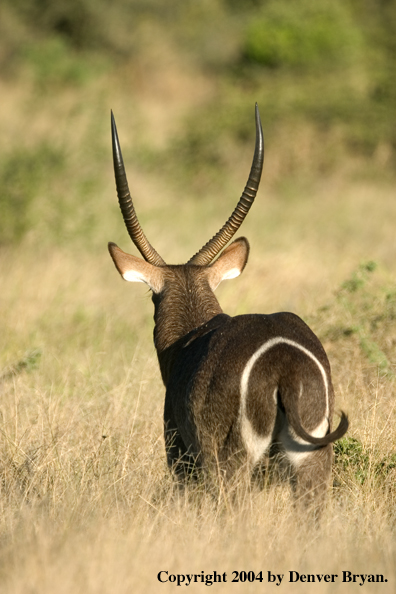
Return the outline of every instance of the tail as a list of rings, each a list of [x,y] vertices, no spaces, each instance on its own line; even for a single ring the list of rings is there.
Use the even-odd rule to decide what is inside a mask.
[[[348,429],[349,425],[349,421],[347,416],[342,410],[340,413],[340,421],[336,429],[332,432],[328,433],[323,437],[315,437],[306,432],[302,426],[299,417],[292,419],[288,416],[291,425],[297,436],[311,444],[323,447],[338,440],[345,434]]]
[[[323,447],[340,439],[347,432],[349,425],[349,421],[347,416],[342,410],[340,413],[340,421],[336,429],[322,437],[316,437],[311,435],[303,428],[298,411],[298,402],[290,402],[288,398],[283,399],[280,395],[281,403],[285,411],[288,420],[292,428],[298,437],[311,444]]]

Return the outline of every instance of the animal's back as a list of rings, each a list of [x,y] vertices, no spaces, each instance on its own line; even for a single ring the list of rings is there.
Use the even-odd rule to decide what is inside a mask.
[[[301,417],[306,431],[315,431],[333,412],[333,393],[330,377],[330,367],[324,350],[316,336],[300,318],[291,313],[278,313],[269,315],[248,315],[232,317],[221,314],[191,334],[182,348],[172,371],[167,388],[165,411],[165,423],[179,432],[186,449],[195,456],[215,452],[220,459],[226,458],[236,450],[246,450],[253,463],[257,461],[275,437],[277,409],[298,408],[293,412]],[[327,421],[323,434],[330,428]]]

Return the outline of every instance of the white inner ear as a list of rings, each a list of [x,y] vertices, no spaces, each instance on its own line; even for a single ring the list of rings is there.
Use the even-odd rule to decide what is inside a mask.
[[[142,282],[148,285],[154,293],[158,293],[162,290],[163,284],[163,279],[160,273],[157,273],[155,267],[151,267],[151,265],[147,264],[148,270],[142,271],[131,268],[122,273],[122,277],[127,281],[132,282]]]
[[[226,270],[221,274],[211,275],[209,278],[209,283],[211,287],[211,288],[214,292],[218,286],[223,280],[232,279],[240,275],[241,273],[240,269],[236,267]]]
[[[146,279],[142,273],[131,269],[132,270],[128,270],[122,274],[123,278],[127,281],[132,282],[144,282],[147,284],[149,284]]]
[[[218,285],[221,281],[238,277],[241,273],[247,261],[249,250],[249,244],[245,238],[240,238],[236,240],[225,249],[214,263],[208,267],[208,279],[212,290],[215,290]]]
[[[232,269],[226,271],[222,277],[221,280],[233,279],[240,275],[241,273],[240,269],[236,268],[232,268]]]

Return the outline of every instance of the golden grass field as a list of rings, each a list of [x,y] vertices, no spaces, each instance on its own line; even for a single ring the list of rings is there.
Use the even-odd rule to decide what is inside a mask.
[[[39,220],[19,245],[0,248],[0,593],[20,594],[123,594],[178,591],[175,582],[159,583],[156,574],[227,574],[227,581],[211,586],[218,592],[277,592],[267,572],[285,575],[280,592],[395,592],[396,577],[396,525],[395,502],[396,396],[396,195],[393,181],[365,174],[365,165],[351,162],[328,176],[291,181],[284,187],[271,182],[283,154],[293,155],[303,145],[305,173],[315,152],[308,129],[287,144],[287,135],[267,151],[261,190],[241,230],[251,243],[250,262],[240,278],[219,287],[218,297],[227,314],[292,310],[308,322],[324,343],[332,365],[337,407],[346,411],[350,417],[349,450],[334,466],[334,483],[321,524],[316,530],[293,508],[288,485],[275,483],[260,491],[245,492],[236,505],[223,493],[216,502],[202,486],[175,492],[165,461],[162,427],[163,390],[152,340],[152,304],[146,286],[123,284],[106,251],[109,240],[134,253],[116,204],[110,149],[109,109],[114,108],[136,207],[147,236],[167,262],[185,262],[219,228],[232,211],[246,180],[251,157],[250,147],[218,194],[213,189],[199,200],[184,190],[171,188],[155,171],[139,170],[130,156],[135,137],[160,144],[182,122],[182,116],[213,93],[214,82],[197,78],[179,64],[170,63],[169,85],[159,72],[139,83],[138,70],[117,90],[111,75],[84,89],[35,97],[31,87],[3,82],[0,126],[5,143],[27,147],[43,142],[66,147],[71,169],[44,189]],[[305,574],[337,574],[334,583],[288,583],[290,570]],[[342,583],[342,571],[385,576],[385,583]],[[233,571],[262,572],[263,582],[232,583]],[[82,178],[95,178],[96,185],[86,190],[86,205],[76,198],[76,186]],[[59,216],[63,216],[63,241],[50,241]],[[365,273],[360,264],[375,260],[377,270]],[[83,219],[87,235],[72,235]],[[187,587],[194,593],[207,587],[198,582]],[[255,128],[252,105],[252,151]]]

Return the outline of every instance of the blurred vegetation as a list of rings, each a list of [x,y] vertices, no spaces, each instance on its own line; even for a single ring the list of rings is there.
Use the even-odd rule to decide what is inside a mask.
[[[344,281],[336,292],[333,302],[321,307],[317,313],[318,319],[327,316],[330,320],[323,332],[323,338],[332,342],[335,347],[343,351],[347,342],[356,344],[361,357],[374,367],[377,373],[390,380],[394,380],[395,376],[393,360],[396,339],[394,335],[394,322],[396,318],[396,293],[392,282],[390,286],[375,278],[378,265],[373,260],[359,265],[349,278]]]
[[[380,486],[386,484],[386,480],[389,476],[393,484],[394,476],[394,471],[396,467],[396,454],[393,452],[385,456],[381,455],[372,448],[366,447],[355,437],[344,437],[334,444],[334,455],[336,468],[339,474],[339,478],[342,477],[344,485],[350,485],[353,483],[362,485],[370,480],[377,482]]]
[[[33,349],[25,353],[25,354],[22,358],[15,363],[9,366],[6,370],[0,371],[0,382],[7,380],[16,376],[20,374],[25,371],[30,372],[38,368],[40,359],[42,354],[40,349]]]
[[[22,149],[16,150],[8,155],[0,162],[0,184],[2,188],[2,196],[0,200],[0,245],[21,239],[30,227],[35,213],[32,207],[34,202],[39,199],[41,193],[51,193],[51,182],[64,166],[64,155],[47,145],[40,145],[29,151]]]
[[[362,38],[359,28],[354,22],[350,11],[344,3],[323,0],[319,3],[311,0],[298,0],[291,11],[289,3],[271,0],[264,5],[258,15],[247,28],[244,39],[244,55],[247,61],[261,65],[268,68],[304,71],[328,69],[336,70],[354,63],[359,59],[358,55],[362,44]]]
[[[183,125],[160,147],[155,147],[136,137],[134,157],[141,167],[156,165],[158,173],[184,186],[187,179],[192,181],[192,190],[202,191],[219,185],[219,171],[232,171],[241,153],[241,145],[252,142],[252,105],[257,101],[260,108],[267,145],[276,145],[283,137],[282,164],[273,172],[273,183],[301,174],[303,130],[309,131],[311,149],[308,154],[310,175],[314,177],[342,167],[348,157],[370,163],[369,169],[388,176],[394,174],[396,159],[396,79],[394,71],[396,60],[396,0],[252,0],[242,3],[231,0],[176,0],[166,3],[156,0],[72,0],[3,0],[0,9],[0,80],[8,84],[30,82],[31,99],[25,107],[34,111],[41,100],[77,89],[86,95],[102,76],[104,81],[95,96],[97,102],[107,94],[106,86],[120,84],[120,93],[134,93],[135,81],[125,82],[129,72],[140,67],[139,84],[156,69],[161,71],[165,54],[172,53],[211,81],[211,93],[192,111],[183,114]],[[6,143],[0,148],[2,193],[0,199],[0,244],[19,241],[28,231],[28,213],[48,189],[48,176],[43,177],[43,166],[50,179],[66,177],[71,163],[66,145],[58,152],[40,139],[37,146],[17,148]],[[88,177],[93,171],[86,148],[94,142],[108,159],[97,134],[98,127],[91,126],[77,149],[88,164],[83,181],[75,181],[80,191],[89,189]],[[75,203],[87,199],[81,195],[75,197]]]

